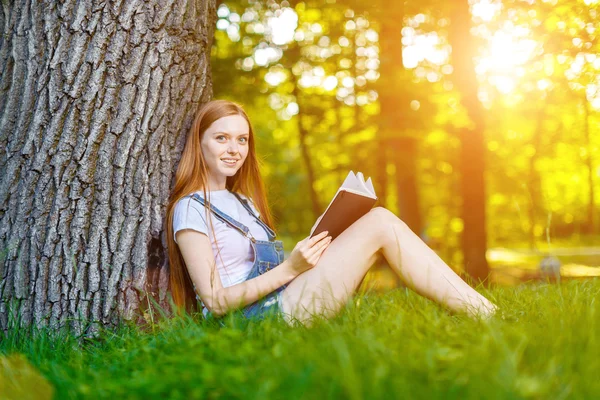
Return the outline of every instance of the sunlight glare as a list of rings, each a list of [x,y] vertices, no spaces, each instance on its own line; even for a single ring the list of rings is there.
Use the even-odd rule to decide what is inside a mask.
[[[472,5],[471,10],[473,16],[481,19],[482,21],[487,22],[491,21],[500,10],[501,8],[501,3],[497,1],[491,0],[481,0]]]
[[[282,83],[286,79],[286,75],[283,71],[279,70],[280,71],[270,71],[266,73],[264,78],[267,83],[271,86],[277,86]]]
[[[506,94],[507,94],[514,90],[516,85],[513,79],[509,77],[505,76],[498,76],[494,77],[490,77],[490,83],[494,84],[501,93]]]
[[[485,59],[491,70],[502,71],[509,71],[519,65],[523,64],[529,60],[536,46],[536,41],[525,39],[515,41],[512,35],[499,31],[493,37],[490,46],[490,55]]]
[[[542,79],[537,82],[537,86],[540,90],[544,91],[550,87],[551,86],[551,82],[547,79]]]
[[[292,41],[294,38],[295,31],[298,26],[298,16],[293,9],[287,7],[282,9],[280,16],[269,18],[268,25],[271,30],[271,35],[273,43],[277,45],[283,45]]]
[[[478,74],[489,76],[489,82],[495,86],[502,93],[507,94],[513,91],[517,87],[516,79],[523,76],[525,73],[524,65],[531,59],[538,45],[536,41],[525,38],[529,31],[513,29],[511,33],[504,31],[499,31],[495,32],[490,41],[489,47],[484,51],[488,53],[479,59],[476,68]]]
[[[337,78],[334,76],[328,76],[323,82],[323,86],[325,90],[330,91],[336,88],[338,83]]]
[[[417,67],[421,62],[426,61],[436,65],[441,65],[448,60],[448,50],[440,47],[441,43],[440,39],[436,32],[432,32],[421,34],[413,34],[414,31],[407,31],[403,30],[403,32],[407,32],[411,36],[405,36],[402,41],[405,45],[403,49],[403,63],[406,69],[411,69]]]
[[[278,60],[282,57],[283,51],[279,48],[267,47],[265,48],[260,48],[256,50],[253,55],[256,65],[261,66],[265,66],[270,63],[274,62]]]
[[[226,18],[228,15],[229,17],[230,12],[226,4],[221,4],[218,9],[217,12],[217,16],[220,18]]]

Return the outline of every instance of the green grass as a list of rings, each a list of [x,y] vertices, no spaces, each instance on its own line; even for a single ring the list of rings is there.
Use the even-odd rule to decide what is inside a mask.
[[[451,315],[434,303],[404,288],[385,293],[362,293],[334,320],[317,322],[312,328],[290,327],[277,320],[250,322],[235,316],[227,317],[225,326],[193,317],[166,320],[146,331],[130,326],[102,333],[99,338],[81,344],[69,335],[44,331],[36,333],[13,332],[1,338],[0,353],[6,355],[20,353],[54,386],[55,398],[167,398],[176,399],[203,398],[296,399],[344,398],[497,399],[531,398],[535,399],[600,398],[600,305],[600,279],[564,282],[560,285],[540,284],[482,290],[501,307],[503,314],[488,321],[475,321],[461,315]],[[42,386],[28,378],[13,379],[12,389],[31,393]],[[3,374],[17,374],[19,366],[2,357]]]

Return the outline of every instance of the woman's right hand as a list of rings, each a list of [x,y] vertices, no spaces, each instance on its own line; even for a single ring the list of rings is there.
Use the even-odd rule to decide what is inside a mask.
[[[294,273],[298,275],[315,266],[323,253],[331,242],[332,241],[331,236],[327,236],[328,232],[324,231],[311,238],[310,236],[297,243],[290,255],[289,259],[290,266]]]

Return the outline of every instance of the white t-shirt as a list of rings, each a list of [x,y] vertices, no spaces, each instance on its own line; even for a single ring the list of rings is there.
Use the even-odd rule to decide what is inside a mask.
[[[209,238],[219,274],[223,287],[228,287],[243,282],[249,274],[254,262],[254,254],[250,241],[238,230],[223,222],[205,208],[196,200],[189,196],[178,201],[174,210],[173,227],[175,242],[177,242],[176,233],[183,229],[191,229],[206,234]],[[207,193],[212,205],[230,217],[248,227],[253,237],[258,240],[269,240],[265,230],[232,193],[225,189]],[[251,208],[258,217],[259,213],[249,200]],[[207,221],[211,219],[214,229],[214,235]],[[205,197],[203,191],[198,191],[197,193],[201,198]],[[248,199],[243,195],[239,194],[241,198]],[[206,315],[206,308],[202,311]]]

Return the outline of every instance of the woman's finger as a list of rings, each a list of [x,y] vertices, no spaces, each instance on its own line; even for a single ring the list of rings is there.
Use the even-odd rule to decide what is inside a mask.
[[[330,236],[327,236],[321,240],[310,249],[309,256],[311,256],[317,254],[328,245],[332,241]]]
[[[326,231],[324,231],[311,238],[308,243],[309,247],[313,247],[316,243],[322,239],[327,236],[328,232]]]
[[[314,266],[318,263],[323,254],[328,247],[330,243],[331,242],[329,242],[324,245],[314,254],[309,262]]]

